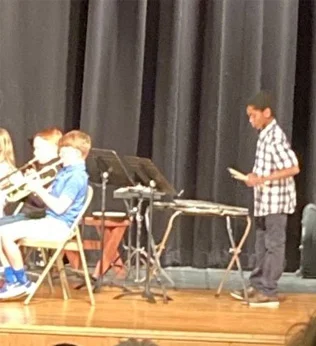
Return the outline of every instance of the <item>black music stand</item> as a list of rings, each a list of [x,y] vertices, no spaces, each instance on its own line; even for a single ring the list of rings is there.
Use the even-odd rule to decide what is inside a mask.
[[[86,160],[87,170],[89,174],[90,181],[92,185],[101,186],[101,244],[100,249],[101,251],[100,268],[99,276],[95,284],[94,291],[97,292],[102,285],[103,273],[104,240],[105,224],[106,198],[106,189],[107,185],[120,186],[127,186],[136,185],[130,176],[122,162],[115,151],[106,149],[92,148],[89,155]]]
[[[167,296],[165,288],[161,281],[157,279],[158,283],[160,284],[164,294],[152,293],[150,284],[151,280],[150,275],[150,266],[152,259],[152,251],[151,246],[154,252],[155,246],[152,234],[153,208],[154,197],[156,192],[162,193],[168,195],[174,196],[178,194],[170,183],[169,183],[150,159],[132,156],[127,156],[123,158],[127,167],[135,176],[134,180],[140,182],[145,186],[150,188],[149,198],[143,197],[149,199],[147,236],[147,250],[146,273],[145,286],[143,292],[135,292],[125,289],[125,292],[113,298],[118,299],[127,295],[136,295],[140,294],[151,303],[156,303],[155,296],[163,297],[164,304],[173,299]],[[156,261],[156,257],[154,255],[154,261]],[[160,268],[158,263],[155,264]],[[147,192],[145,196],[149,196]]]
[[[174,188],[150,159],[142,157],[130,156],[125,156],[123,159],[126,163],[127,168],[131,170],[135,175],[134,180],[141,182],[145,186],[150,186],[150,182],[151,180],[155,181],[156,187],[155,187],[158,192],[164,193],[173,197],[177,195],[177,191]]]

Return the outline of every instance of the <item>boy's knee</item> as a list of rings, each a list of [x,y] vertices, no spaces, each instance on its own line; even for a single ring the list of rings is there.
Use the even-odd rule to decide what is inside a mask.
[[[281,235],[281,237],[273,239],[269,238],[266,238],[265,243],[266,250],[269,252],[275,252],[281,249],[285,248],[286,241],[286,237],[284,236],[283,238]]]

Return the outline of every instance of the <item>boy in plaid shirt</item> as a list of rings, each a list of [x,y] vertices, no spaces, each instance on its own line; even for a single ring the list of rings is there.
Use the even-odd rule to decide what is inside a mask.
[[[256,256],[256,266],[250,276],[250,286],[247,291],[250,306],[260,306],[279,307],[279,301],[277,295],[277,283],[283,272],[285,250],[287,215],[294,213],[296,205],[296,193],[294,176],[299,173],[298,161],[295,154],[292,150],[285,134],[277,123],[275,118],[272,97],[268,92],[262,91],[248,102],[247,112],[251,126],[260,131],[257,143],[255,161],[252,173],[248,174],[246,185],[254,188],[254,211],[256,234],[255,252]],[[244,300],[244,291],[235,291],[230,294],[237,299]]]

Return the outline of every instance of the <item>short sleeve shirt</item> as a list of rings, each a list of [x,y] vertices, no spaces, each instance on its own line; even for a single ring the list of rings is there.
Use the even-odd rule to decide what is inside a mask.
[[[63,168],[58,172],[52,186],[51,190],[51,194],[56,197],[60,197],[65,195],[72,200],[72,202],[68,209],[63,213],[59,215],[54,212],[50,209],[47,210],[46,215],[50,216],[63,221],[70,227],[81,210],[84,204],[87,192],[88,186],[88,175],[86,171],[85,163],[80,163],[75,165],[71,165]]]
[[[274,119],[271,123],[260,132],[257,143],[255,161],[253,169],[253,173],[264,177],[273,173],[274,171],[288,168],[298,165],[298,160],[289,143],[283,131]],[[277,214],[282,213],[291,214],[295,211],[296,203],[296,191],[294,177],[290,177],[282,179],[267,182],[264,186],[258,186],[254,187],[254,216],[265,216],[271,214]]]

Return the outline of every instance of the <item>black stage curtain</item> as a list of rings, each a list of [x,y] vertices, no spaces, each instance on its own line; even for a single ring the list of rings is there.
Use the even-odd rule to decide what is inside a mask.
[[[316,201],[314,165],[316,154],[314,139],[316,128],[316,109],[313,95],[316,83],[313,73],[315,62],[315,34],[316,4],[311,1],[285,0],[73,0],[0,0],[0,106],[2,125],[12,133],[20,163],[28,158],[30,149],[25,145],[26,139],[45,126],[57,125],[64,129],[80,128],[91,134],[95,147],[117,150],[119,155],[134,154],[150,157],[178,191],[184,189],[183,197],[252,208],[252,191],[231,179],[226,169],[229,165],[248,173],[252,166],[255,152],[256,134],[249,124],[245,111],[246,100],[262,88],[274,90],[277,101],[277,118],[291,140],[300,160],[302,172],[297,179],[299,205],[297,213],[290,218],[288,230],[287,270],[295,270],[299,263],[300,217],[303,206],[308,202]],[[178,220],[165,253],[164,261],[166,265],[191,265],[197,267],[225,267],[229,258],[224,219],[184,217]],[[249,269],[253,264],[253,233],[244,248],[242,261]],[[154,232],[157,239],[162,235],[166,220],[157,217]],[[244,228],[242,222],[236,222],[237,238]]]

